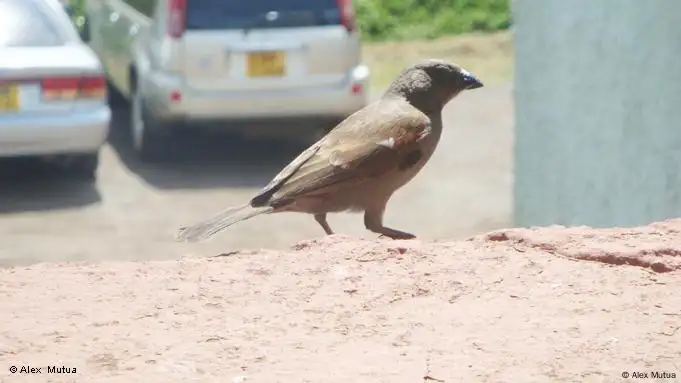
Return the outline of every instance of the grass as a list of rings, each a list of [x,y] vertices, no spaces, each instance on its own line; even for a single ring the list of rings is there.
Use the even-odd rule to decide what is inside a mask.
[[[364,43],[363,52],[363,59],[372,70],[372,78],[371,85],[372,89],[384,89],[405,66],[426,58],[438,58],[448,60],[461,66],[477,76],[487,85],[491,85],[511,81],[513,73],[513,45],[511,31],[491,33],[478,33],[454,36],[447,36],[431,40],[386,42],[375,43],[369,42]]]

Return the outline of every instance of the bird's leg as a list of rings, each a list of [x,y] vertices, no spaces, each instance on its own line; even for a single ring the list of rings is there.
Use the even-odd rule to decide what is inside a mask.
[[[384,204],[381,208],[367,209],[364,215],[364,222],[366,229],[371,231],[393,239],[411,239],[415,238],[415,235],[386,227],[382,223],[385,206]]]
[[[317,222],[321,225],[327,235],[331,235],[334,234],[327,221],[326,217],[326,213],[321,213],[323,214],[315,214],[314,217]]]

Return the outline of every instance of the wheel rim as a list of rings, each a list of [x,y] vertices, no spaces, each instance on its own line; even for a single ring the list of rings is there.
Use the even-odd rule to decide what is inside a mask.
[[[144,144],[144,121],[142,115],[142,102],[141,97],[136,91],[133,95],[132,109],[131,116],[131,130],[133,145],[135,150],[140,151]]]

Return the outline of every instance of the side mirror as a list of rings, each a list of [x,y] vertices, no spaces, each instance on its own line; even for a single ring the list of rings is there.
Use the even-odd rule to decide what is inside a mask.
[[[91,37],[89,24],[87,18],[83,18],[82,24],[79,29],[79,33],[81,38],[84,42],[89,42]]]
[[[63,3],[63,7],[65,11],[68,15],[69,17],[73,18],[75,10],[73,6],[70,4],[65,3],[64,5]]]

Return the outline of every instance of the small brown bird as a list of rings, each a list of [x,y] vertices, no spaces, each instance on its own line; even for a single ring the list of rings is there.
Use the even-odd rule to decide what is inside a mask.
[[[413,178],[431,157],[440,138],[442,129],[441,113],[444,106],[462,91],[483,87],[482,83],[469,72],[453,64],[440,60],[430,59],[404,69],[390,85],[381,98],[349,116],[326,135],[303,152],[288,165],[246,205],[230,208],[207,220],[178,230],[177,239],[181,241],[196,241],[205,239],[235,223],[263,214],[286,212],[311,213],[327,235],[334,234],[326,220],[327,212],[364,211],[364,226],[371,231],[395,239],[411,239],[415,235],[383,226],[383,215],[388,201],[394,192]]]

